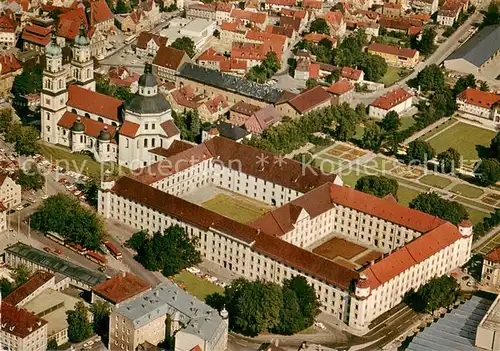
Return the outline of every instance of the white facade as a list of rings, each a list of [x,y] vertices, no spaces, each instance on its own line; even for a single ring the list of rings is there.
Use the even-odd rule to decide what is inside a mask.
[[[383,118],[388,112],[393,111],[398,112],[396,113],[401,114],[412,107],[413,98],[409,96],[409,98],[405,100],[400,103],[395,105],[388,109],[386,109],[372,105],[369,106],[369,115],[370,117],[379,118]]]
[[[21,204],[21,186],[16,183],[9,177],[5,176],[2,183],[0,185],[0,202],[7,208],[13,208]]]
[[[482,106],[469,103],[466,101],[457,97],[456,101],[458,109],[463,115],[465,117],[469,119],[473,119],[494,128],[498,127],[500,124],[500,109],[496,105],[490,108]]]

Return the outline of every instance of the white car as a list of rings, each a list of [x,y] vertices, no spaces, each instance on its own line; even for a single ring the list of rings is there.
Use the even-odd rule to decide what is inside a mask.
[[[15,208],[17,209],[15,210],[19,211],[23,210],[24,207],[21,205]]]
[[[43,195],[41,198],[44,200],[45,200],[50,196],[47,195]]]

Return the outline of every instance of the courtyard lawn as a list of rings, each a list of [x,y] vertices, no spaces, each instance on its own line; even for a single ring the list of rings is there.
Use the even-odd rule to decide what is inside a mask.
[[[400,73],[404,70],[401,68],[389,66],[388,67],[386,74],[378,81],[386,86],[392,85],[393,84],[401,79],[400,74]]]
[[[450,180],[446,178],[435,175],[429,174],[431,175],[426,175],[419,179],[420,182],[427,185],[432,186],[443,189],[444,188],[450,184],[451,184],[451,180]]]
[[[271,208],[263,203],[261,204],[254,200],[246,198],[240,195],[231,196],[224,194],[217,194],[216,196],[209,200],[202,203],[202,206],[212,211],[241,223],[248,223],[264,215]]]
[[[46,144],[41,144],[40,153],[50,162],[65,169],[74,171],[80,173],[86,174],[93,177],[99,178],[101,175],[101,166],[103,171],[109,169],[114,174],[125,174],[130,172],[129,170],[114,163],[103,163],[102,165],[94,160],[88,155],[76,153],[72,153],[68,150],[66,150],[61,147],[50,146]]]
[[[486,147],[490,145],[492,138],[497,134],[493,131],[463,123],[459,123],[439,134],[427,140],[436,151],[438,153],[445,151],[450,147],[456,149],[462,156],[465,163],[471,162],[480,159],[475,146],[480,145]]]
[[[438,126],[431,130],[425,134],[419,137],[418,140],[427,141],[431,138],[437,133],[448,127],[453,124],[457,122],[457,120],[452,118],[447,120]]]
[[[469,198],[477,198],[484,194],[484,191],[480,188],[465,184],[460,184],[455,186],[450,190],[453,192]]]
[[[488,216],[491,215],[487,212],[480,211],[476,209],[475,209],[465,206],[466,209],[469,215],[469,218],[473,223],[475,225],[481,222],[482,222],[483,218]]]
[[[201,278],[193,274],[186,271],[182,271],[173,277],[178,284],[182,283],[186,291],[193,295],[202,301],[205,301],[206,296],[216,292],[223,293],[224,289],[215,284]]]

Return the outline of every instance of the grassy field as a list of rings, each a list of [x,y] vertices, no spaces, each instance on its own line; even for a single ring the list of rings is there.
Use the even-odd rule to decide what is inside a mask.
[[[178,283],[183,283],[186,291],[195,296],[203,302],[206,296],[216,292],[223,293],[224,289],[215,284],[201,278],[197,276],[186,271],[183,271],[174,276],[174,280]]]
[[[389,66],[388,67],[386,74],[381,78],[379,82],[382,83],[387,86],[393,84],[401,79],[400,74],[403,70],[402,68],[401,68]]]
[[[401,125],[399,129],[400,130],[405,130],[416,123],[415,119],[411,116],[406,116],[408,117],[402,116],[401,115],[400,122],[401,120]]]
[[[238,196],[233,197],[225,194],[217,194],[215,197],[201,204],[203,207],[241,223],[248,223],[260,217],[270,210],[266,204],[261,204],[255,201]]]
[[[484,217],[488,216],[489,214],[490,213],[481,211],[465,206],[466,209],[469,214],[469,218],[473,223],[474,225],[482,221]]]
[[[426,141],[431,138],[437,133],[451,125],[457,122],[457,120],[455,119],[448,119],[448,120],[438,126],[425,134],[418,138],[418,140],[421,140]]]
[[[129,173],[129,170],[114,163],[105,163],[101,164],[92,159],[90,156],[84,154],[72,153],[68,150],[63,149],[59,147],[50,146],[45,144],[41,144],[41,149],[40,153],[48,160],[52,163],[64,168],[80,173],[86,174],[93,177],[99,178],[101,174],[101,166],[103,171],[104,170],[110,169],[114,175],[119,172],[124,173]]]
[[[453,192],[469,198],[477,198],[484,194],[483,190],[477,187],[472,186],[465,184],[460,184],[455,186],[450,190]]]
[[[427,185],[437,187],[442,189],[451,184],[451,180],[450,180],[446,178],[435,175],[429,174],[431,175],[426,175],[418,180],[420,181],[420,182]]]
[[[493,131],[484,129],[464,123],[458,123],[440,134],[427,140],[436,151],[438,153],[442,152],[451,147],[459,151],[462,156],[463,156],[464,162],[476,160],[479,158],[476,148],[477,144],[486,147],[490,145],[491,139],[497,134]]]
[[[409,204],[420,192],[417,191],[400,185],[397,192],[398,202],[403,205],[408,206]]]
[[[388,159],[384,157],[377,156],[366,163],[364,165],[376,168],[377,169],[383,171],[388,171],[392,169],[396,166],[397,163],[395,161]]]

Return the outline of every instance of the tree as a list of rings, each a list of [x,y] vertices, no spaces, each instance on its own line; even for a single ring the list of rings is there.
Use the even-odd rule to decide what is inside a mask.
[[[457,281],[453,277],[443,276],[438,278],[433,278],[427,283],[419,288],[419,289],[415,294],[414,301],[412,305],[417,311],[430,313],[442,307],[447,307],[453,304],[456,300],[460,292]]]
[[[319,33],[328,35],[330,34],[330,30],[328,24],[325,19],[322,18],[318,18],[311,22],[310,27],[310,32],[315,33]]]
[[[482,91],[488,92],[490,89],[489,85],[485,81],[481,81],[480,86],[479,90],[480,89]]]
[[[11,282],[6,278],[1,278],[0,281],[0,288],[1,296],[4,297],[5,297],[11,293],[15,288]]]
[[[372,81],[379,81],[385,74],[387,72],[388,66],[385,60],[380,56],[367,53],[363,53],[362,59],[357,66],[364,71],[366,79]]]
[[[332,83],[337,82],[340,78],[340,71],[341,70],[337,69],[333,71],[329,74],[325,80],[327,82],[331,84]]]
[[[408,143],[407,154],[407,161],[410,162],[417,160],[423,163],[426,163],[432,159],[435,155],[435,151],[429,143],[424,141],[416,140]]]
[[[43,65],[37,65],[24,69],[20,75],[15,76],[13,84],[11,91],[13,95],[17,96],[21,96],[41,91],[42,87],[42,83]]]
[[[76,183],[75,185],[77,189],[83,193],[86,198],[86,200],[89,204],[95,208],[97,208],[98,200],[98,196],[99,186],[96,180],[94,179],[89,179],[89,180],[83,183]]]
[[[266,54],[266,58],[262,62],[261,64],[253,67],[248,71],[246,76],[247,80],[253,81],[259,83],[264,83],[274,75],[281,67],[280,61],[279,61],[275,52],[271,51]]]
[[[291,335],[296,333],[303,329],[304,329],[304,319],[302,315],[298,299],[296,293],[292,290],[288,288],[282,288],[283,300],[283,304],[280,310],[279,315],[279,322],[272,330],[273,333],[285,335]]]
[[[42,189],[45,181],[45,177],[40,173],[36,164],[32,164],[28,170],[19,169],[17,180],[17,183],[21,186],[23,190],[38,190]]]
[[[201,132],[201,121],[198,113],[198,109],[193,111],[189,111],[192,112],[188,115],[189,117],[189,122],[188,120],[189,125],[189,129],[191,133],[193,141],[197,139]]]
[[[313,159],[313,156],[308,152],[304,153],[301,153],[297,154],[292,158],[295,160],[304,164],[310,164]]]
[[[384,137],[383,131],[377,123],[371,122],[367,124],[363,136],[360,143],[362,148],[368,149],[377,152],[379,151],[383,141]]]
[[[490,158],[482,159],[479,164],[476,168],[474,173],[476,178],[480,181],[482,185],[487,186],[495,184],[496,182],[500,180],[500,162],[496,159]]]
[[[32,274],[32,272],[30,268],[24,264],[18,264],[14,269],[12,273],[12,280],[13,278],[16,284],[16,288],[22,285],[27,282]]]
[[[2,134],[8,131],[9,128],[12,122],[13,122],[12,109],[8,108],[4,108],[0,110],[0,133]]]
[[[130,10],[128,6],[125,2],[124,0],[118,0],[116,4],[115,13],[120,14],[124,14],[130,12]]]
[[[47,345],[47,350],[49,351],[56,350],[58,349],[58,345],[56,339],[54,338],[52,338],[48,340]]]
[[[369,176],[364,176],[358,179],[354,188],[365,193],[371,194],[381,198],[391,194],[395,197],[397,196],[398,186],[398,182],[394,179],[383,176],[367,175]]]
[[[435,193],[420,193],[417,197],[412,200],[409,205],[410,208],[416,209],[448,221],[456,225],[457,225],[464,219],[468,219],[468,214],[464,206],[457,202],[444,199]]]
[[[118,99],[125,101],[129,101],[134,95],[128,86],[124,86],[116,85],[114,91],[112,95]]]
[[[64,194],[59,194],[46,199],[43,203],[31,217],[31,227],[44,233],[51,231],[58,233],[70,241],[81,245],[89,249],[97,249],[105,236],[105,232],[102,220],[95,212],[82,206],[76,199]]]
[[[227,301],[224,295],[220,293],[216,292],[206,296],[205,301],[206,304],[219,311],[221,311],[225,306],[227,302]]]
[[[460,168],[460,164],[461,156],[459,152],[456,149],[450,148],[449,149],[437,155],[437,157],[440,167],[440,171],[444,173],[449,173],[453,171],[457,168]]]
[[[15,151],[19,154],[25,156],[31,156],[37,154],[40,150],[40,146],[38,141],[39,137],[39,132],[34,128],[30,126],[22,126],[17,136],[15,143]]]
[[[109,317],[111,312],[111,308],[108,302],[101,300],[95,300],[90,307],[90,311],[93,316],[93,328],[94,332],[101,336],[107,334],[109,330]]]
[[[498,2],[492,0],[488,6],[486,13],[483,20],[482,26],[493,25],[500,24],[500,10]]]
[[[319,84],[319,83],[316,79],[312,78],[309,78],[306,82],[306,88],[311,88]]]
[[[192,39],[188,37],[180,37],[182,38],[178,38],[172,43],[171,47],[176,49],[185,51],[187,55],[191,58],[195,55],[195,47],[194,43]]]
[[[477,84],[474,75],[470,74],[465,77],[459,77],[455,83],[453,90],[454,94],[457,95],[468,88],[476,88]]]
[[[74,306],[74,310],[70,310],[66,311],[68,327],[68,337],[71,342],[75,343],[80,342],[85,340],[91,336],[93,332],[92,325],[89,320],[88,315],[89,311],[82,301],[78,301]]]
[[[489,150],[492,157],[494,157],[500,160],[500,133],[497,133],[493,139],[492,139]]]
[[[343,117],[340,117],[335,128],[334,134],[335,138],[341,141],[346,141],[353,137],[355,135],[356,131],[356,127],[355,123],[352,119],[346,118],[342,116]]]
[[[320,308],[321,304],[318,299],[314,287],[308,284],[306,279],[301,276],[294,276],[293,278],[283,280],[283,285],[284,289],[289,289],[295,292],[300,308],[301,313],[304,319],[304,329],[312,325],[316,317],[320,312]]]
[[[422,36],[417,46],[419,52],[425,55],[428,55],[435,51],[436,46],[435,46],[434,42],[436,35],[436,33],[434,29],[430,27],[428,27],[423,31]]]
[[[151,271],[156,271],[161,270],[162,274],[168,277],[176,274],[183,269],[197,264],[201,262],[201,257],[199,251],[197,251],[198,241],[197,237],[189,237],[182,227],[175,225],[167,228],[163,233],[159,232],[155,232],[151,239],[143,232],[136,233],[125,243],[136,251],[135,259],[147,269]]]
[[[266,54],[266,57],[262,63],[262,66],[269,72],[269,78],[277,72],[281,68],[281,64],[278,58],[276,53],[273,51],[271,51]]]
[[[400,118],[397,112],[393,111],[389,111],[384,117],[380,123],[380,125],[385,131],[390,132],[396,131],[400,128],[401,124]]]
[[[420,71],[415,79],[411,81],[411,85],[416,88],[420,88],[424,91],[436,91],[443,88],[445,85],[444,75],[440,68],[436,64],[432,64],[427,66]]]

